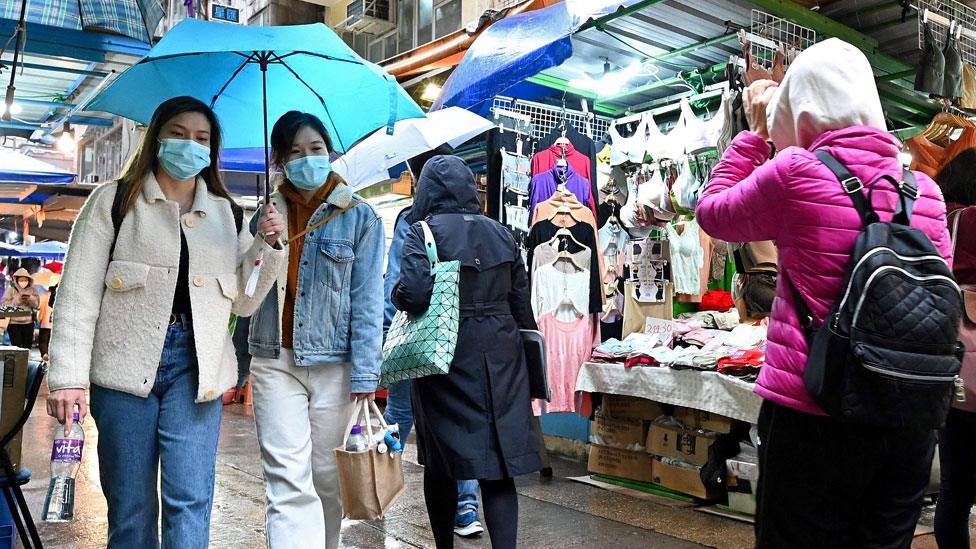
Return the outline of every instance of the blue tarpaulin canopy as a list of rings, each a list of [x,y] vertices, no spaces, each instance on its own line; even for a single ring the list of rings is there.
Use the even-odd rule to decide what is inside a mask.
[[[48,184],[71,184],[75,178],[74,174],[42,161],[9,149],[0,148],[0,183],[25,183]]]
[[[31,257],[53,259],[63,259],[67,252],[67,244],[55,241],[45,241],[33,244],[29,246],[23,246],[4,244],[0,244],[0,256],[11,257]]]
[[[634,4],[637,0],[566,0],[549,7],[508,17],[492,25],[477,38],[445,85],[432,110],[455,106],[478,112],[485,112],[484,104],[511,87],[547,69],[561,64],[573,54],[571,35],[589,20],[612,12],[618,8]]]

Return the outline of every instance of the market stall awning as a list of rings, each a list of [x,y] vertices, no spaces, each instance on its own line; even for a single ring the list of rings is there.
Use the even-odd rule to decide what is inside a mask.
[[[482,104],[514,85],[551,67],[560,65],[573,54],[571,36],[589,20],[639,2],[635,0],[567,0],[549,7],[505,18],[485,30],[471,46],[458,67],[447,81],[432,110],[450,106],[457,106],[477,112],[483,112]]]
[[[0,148],[0,183],[28,183],[51,184],[71,184],[75,178],[75,174],[61,169],[42,161],[12,150]]]

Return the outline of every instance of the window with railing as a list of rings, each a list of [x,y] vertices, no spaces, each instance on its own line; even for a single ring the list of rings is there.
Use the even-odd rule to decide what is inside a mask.
[[[378,62],[411,50],[447,35],[462,28],[462,0],[398,0],[397,5],[397,29],[389,33],[371,38],[366,49],[366,56],[370,61]],[[354,6],[350,5],[347,9],[347,16],[351,15],[349,11]],[[359,5],[361,10],[361,2],[353,2]]]

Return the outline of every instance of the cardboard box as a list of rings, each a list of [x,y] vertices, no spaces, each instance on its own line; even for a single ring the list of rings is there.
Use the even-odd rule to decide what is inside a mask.
[[[701,429],[724,434],[730,433],[734,424],[735,420],[730,418],[711,413],[706,411],[683,407],[675,407],[674,417],[690,429]]]
[[[642,482],[653,482],[653,473],[652,469],[654,461],[653,457],[645,452],[637,452],[596,445],[592,444],[590,448],[588,464],[588,470],[593,473],[602,474]]]
[[[0,405],[0,435],[8,433],[16,424],[23,412],[25,404],[26,388],[26,378],[29,354],[28,350],[12,347],[0,347],[0,359],[3,363],[2,394]],[[20,470],[22,433],[9,442],[7,449],[15,469]]]
[[[694,467],[690,468],[680,467],[655,459],[653,463],[653,482],[666,488],[704,500],[715,500],[722,499],[725,491],[707,490],[700,477],[701,467]]]
[[[656,423],[651,425],[648,436],[646,446],[648,452],[657,456],[675,458],[685,462],[700,466],[707,464],[709,448],[717,439],[713,436],[707,436],[698,434],[694,431]]]
[[[652,421],[665,414],[664,413],[663,405],[659,403],[646,399],[628,396],[605,394],[602,399],[602,404],[600,414],[603,417],[618,419],[640,419],[648,421]]]
[[[649,422],[641,419],[613,419],[597,416],[591,424],[590,435],[590,442],[594,444],[637,451],[644,451],[647,438]]]

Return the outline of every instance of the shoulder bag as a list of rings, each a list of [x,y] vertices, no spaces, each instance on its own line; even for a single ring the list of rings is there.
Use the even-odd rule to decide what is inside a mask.
[[[459,303],[459,287],[460,261],[440,262],[438,257],[436,244],[428,223],[421,221],[427,253],[434,282],[430,305],[424,313],[414,316],[399,310],[392,320],[383,348],[380,387],[389,387],[400,381],[440,374],[447,374],[454,357],[457,343],[460,316]]]

